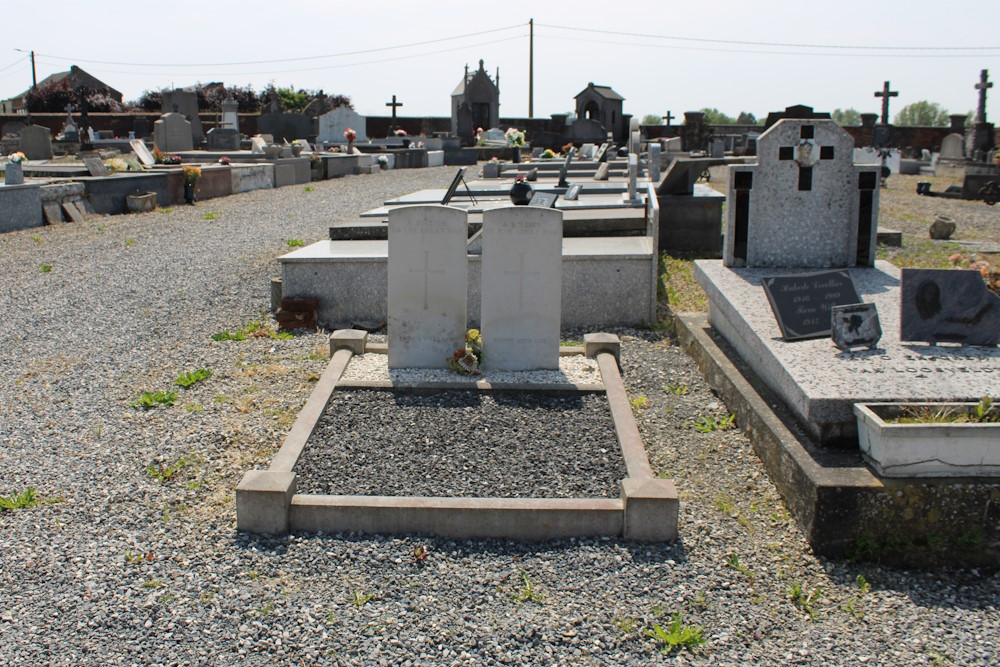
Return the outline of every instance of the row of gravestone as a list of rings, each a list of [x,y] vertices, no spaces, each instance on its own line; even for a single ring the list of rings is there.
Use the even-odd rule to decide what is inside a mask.
[[[524,207],[508,207],[484,211],[482,231],[480,324],[485,352],[485,369],[513,370],[558,369],[562,283],[562,213],[556,210]],[[468,212],[447,206],[411,206],[390,211],[388,225],[388,362],[390,368],[447,368],[454,351],[465,348],[469,273],[468,248]]]

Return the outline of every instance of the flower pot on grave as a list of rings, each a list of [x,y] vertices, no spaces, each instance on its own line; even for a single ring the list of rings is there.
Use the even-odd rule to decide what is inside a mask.
[[[281,150],[281,146],[276,144],[270,144],[265,146],[264,147],[264,154],[267,159],[276,159],[280,156]]]
[[[156,193],[151,192],[145,193],[137,193],[126,196],[127,209],[131,212],[149,212],[155,210],[156,206]]]
[[[292,156],[297,158],[302,154],[303,148],[301,144],[293,144],[291,148]]]
[[[514,205],[527,205],[530,201],[533,195],[533,189],[531,185],[524,181],[517,181],[511,186],[510,195],[510,199]]]
[[[23,168],[20,162],[7,162],[5,169],[5,185],[20,185],[24,183],[23,174]]]
[[[861,403],[853,405],[858,427],[859,445],[863,456],[882,477],[1000,477],[1000,449],[996,446],[1000,439],[1000,422],[975,422],[919,421],[912,423],[893,423],[893,419],[905,414],[946,414],[969,413],[976,407],[977,403]]]
[[[511,161],[516,164],[521,162],[521,148],[513,147],[511,154]]]
[[[192,205],[196,202],[196,183],[185,183],[184,188],[184,198],[186,203]]]

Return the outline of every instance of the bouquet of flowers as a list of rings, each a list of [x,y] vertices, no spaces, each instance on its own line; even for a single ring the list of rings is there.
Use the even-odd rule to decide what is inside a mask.
[[[182,160],[180,156],[176,155],[167,155],[162,158],[162,163],[169,165],[177,165],[181,164]]]
[[[184,181],[186,185],[195,186],[201,175],[201,170],[198,166],[189,165],[183,167]]]
[[[19,151],[13,153],[8,156],[8,162],[15,164],[27,164],[28,162],[24,153]]]
[[[344,138],[350,143],[353,143],[356,139],[357,135],[355,131],[351,128],[347,128],[343,134]]]
[[[545,149],[541,155],[542,158],[554,158],[556,157],[556,153],[550,149]]]
[[[219,160],[219,164],[224,165],[230,165],[231,161],[229,157],[227,156],[221,156]]]
[[[406,131],[401,128],[399,128],[395,130],[394,135],[397,137],[406,137],[407,135]]]
[[[525,133],[512,127],[506,131],[505,135],[508,145],[515,148],[520,148],[524,146],[525,142]]]
[[[458,348],[448,360],[452,369],[462,374],[471,375],[481,375],[479,367],[484,361],[483,341],[479,329],[469,329],[466,336],[466,347]]]

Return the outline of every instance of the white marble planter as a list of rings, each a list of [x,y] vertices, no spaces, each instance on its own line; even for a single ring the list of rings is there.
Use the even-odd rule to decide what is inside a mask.
[[[977,403],[865,403],[854,405],[862,454],[882,477],[1000,477],[1000,423],[933,423],[899,424],[884,421],[899,415],[904,408],[928,408],[933,411],[943,409],[972,409]]]

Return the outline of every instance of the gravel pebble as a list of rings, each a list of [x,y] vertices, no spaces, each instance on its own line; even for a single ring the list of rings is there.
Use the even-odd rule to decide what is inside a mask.
[[[604,387],[596,360],[579,355],[560,356],[559,370],[513,371],[483,370],[481,375],[476,376],[460,374],[450,369],[388,369],[388,355],[371,353],[353,357],[341,377],[345,382],[364,381],[392,382],[394,386],[403,386],[426,382],[458,382],[472,384],[481,381],[493,383],[584,384]]]

